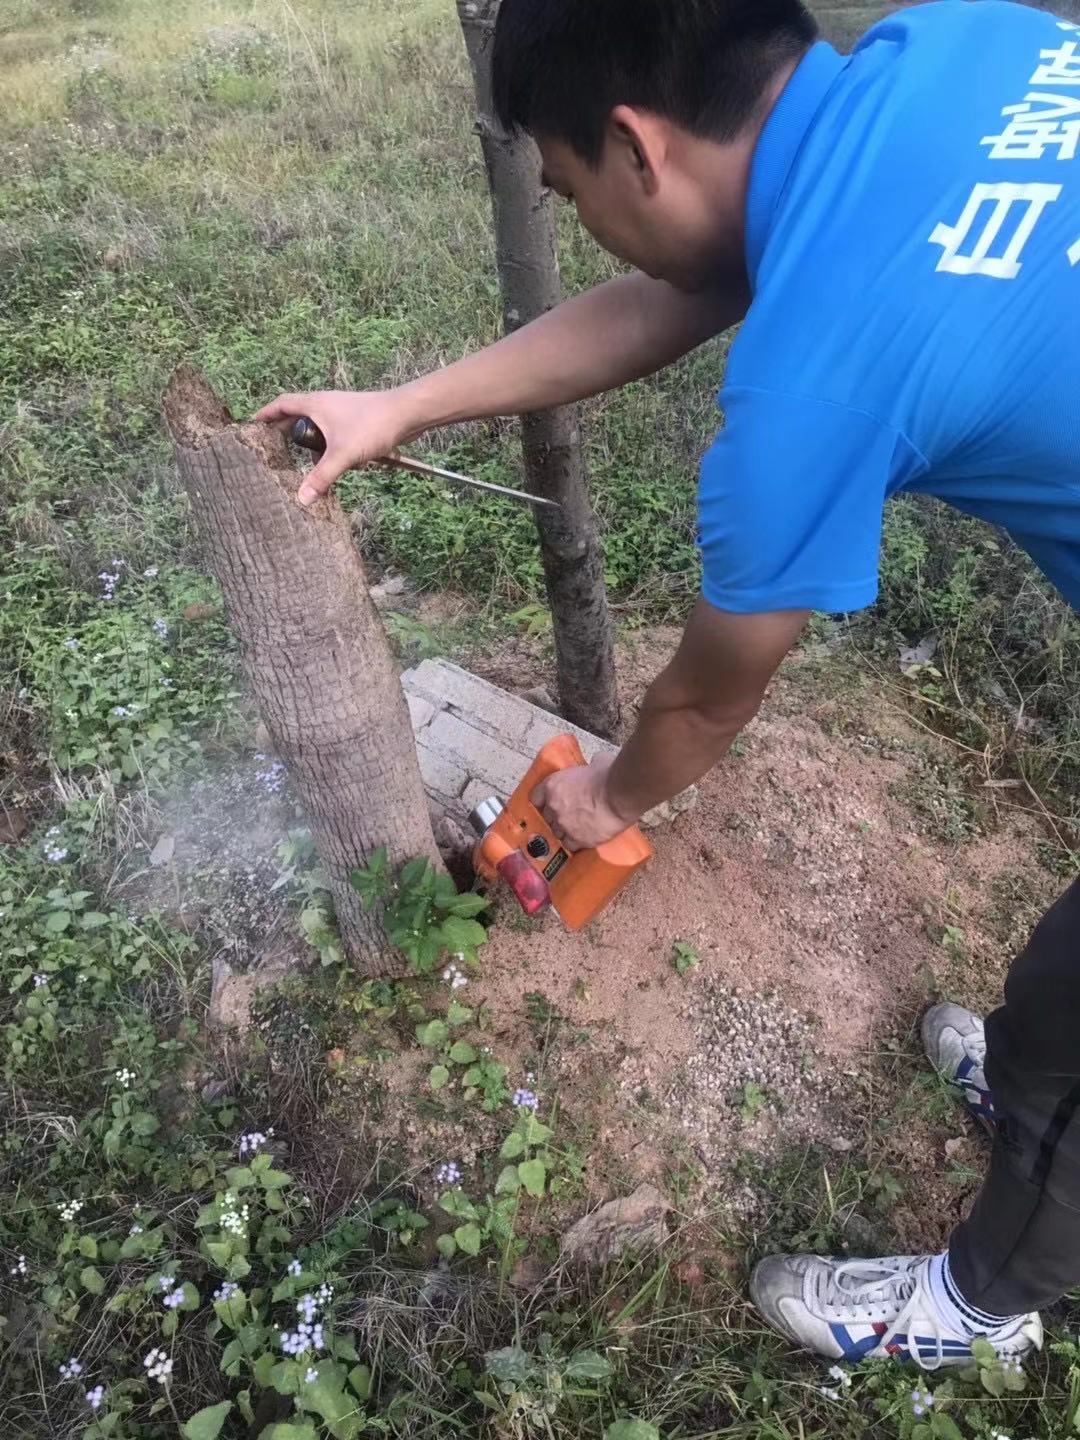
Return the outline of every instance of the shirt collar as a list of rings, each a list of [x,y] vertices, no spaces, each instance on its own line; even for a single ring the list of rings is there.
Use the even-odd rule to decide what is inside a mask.
[[[800,147],[827,93],[849,61],[826,42],[820,40],[807,52],[787,83],[766,122],[758,141],[752,161],[746,213],[746,257],[751,286],[756,290],[757,276],[778,202]]]

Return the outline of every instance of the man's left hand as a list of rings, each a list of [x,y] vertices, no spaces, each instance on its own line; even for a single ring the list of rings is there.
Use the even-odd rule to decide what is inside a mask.
[[[623,833],[638,817],[627,818],[618,814],[610,804],[607,791],[608,774],[614,762],[613,757],[604,756],[596,759],[589,765],[560,771],[548,777],[533,793],[532,801],[543,813],[554,830],[574,849],[590,849]]]

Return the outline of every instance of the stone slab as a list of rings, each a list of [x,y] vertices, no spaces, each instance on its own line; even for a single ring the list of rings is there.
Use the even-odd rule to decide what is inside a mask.
[[[408,703],[425,787],[434,804],[459,823],[466,822],[469,811],[480,801],[494,794],[505,800],[521,780],[540,748],[556,735],[574,733],[587,760],[618,751],[615,746],[443,659],[429,659],[403,674],[402,681]],[[696,789],[646,817],[644,824],[660,823],[696,803]]]

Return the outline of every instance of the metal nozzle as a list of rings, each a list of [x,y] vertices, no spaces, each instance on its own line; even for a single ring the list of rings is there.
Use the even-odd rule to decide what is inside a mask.
[[[503,802],[497,797],[493,796],[479,803],[469,814],[469,822],[476,833],[480,836],[484,835],[502,812],[504,808]]]

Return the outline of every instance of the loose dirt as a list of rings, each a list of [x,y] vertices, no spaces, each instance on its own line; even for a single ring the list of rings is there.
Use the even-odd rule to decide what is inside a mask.
[[[489,1007],[491,1052],[508,1065],[508,1083],[537,1089],[545,1112],[558,1103],[561,1139],[577,1149],[586,1198],[603,1201],[646,1180],[681,1191],[687,1213],[752,1217],[773,1202],[745,1179],[744,1156],[759,1157],[763,1172],[792,1146],[815,1140],[838,1159],[854,1151],[912,1182],[892,1221],[907,1244],[937,1244],[975,1192],[983,1154],[958,1113],[940,1105],[930,1118],[915,1104],[889,1124],[902,1089],[918,1083],[917,1016],[940,993],[983,1007],[997,1003],[1011,948],[1060,884],[1035,861],[1041,827],[1025,811],[1008,810],[962,827],[963,843],[942,838],[949,828],[925,823],[917,789],[929,774],[956,776],[952,757],[876,690],[836,680],[835,670],[814,654],[792,658],[732,756],[702,783],[698,807],[655,834],[656,857],[605,915],[582,933],[569,934],[554,915],[526,922],[506,892],[496,892],[481,972],[458,998]],[[162,903],[212,938],[238,974],[291,947],[282,896],[271,889],[279,865],[275,848],[295,816],[272,758],[253,759],[205,780],[167,810],[162,831],[174,841],[165,865],[145,867],[128,898]],[[488,1123],[463,1125],[452,1100],[442,1120],[424,1082],[431,1055],[406,1047],[364,1071],[386,1095],[378,1139],[395,1142],[423,1191],[435,1164],[456,1158],[470,1183],[496,1137]],[[675,631],[641,633],[619,656],[627,719],[676,642]],[[552,683],[533,641],[518,639],[493,656],[469,658],[471,668],[511,690]],[[674,965],[676,943],[697,961],[681,976]]]

